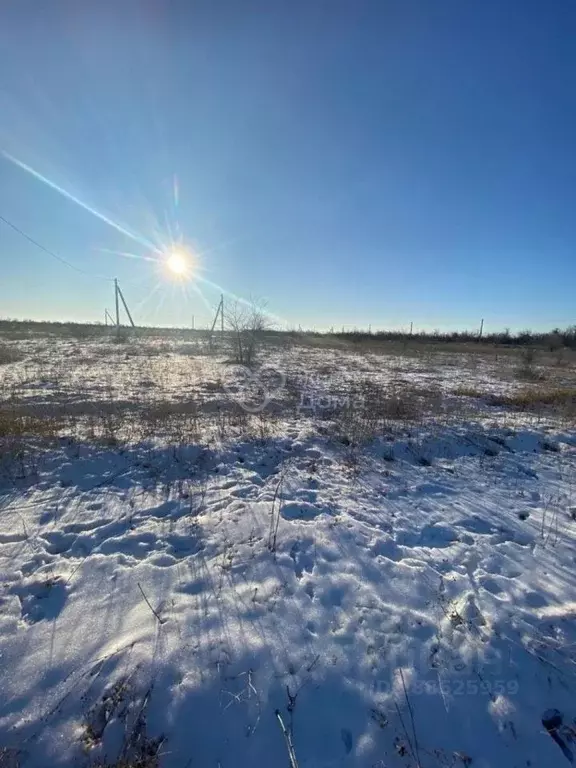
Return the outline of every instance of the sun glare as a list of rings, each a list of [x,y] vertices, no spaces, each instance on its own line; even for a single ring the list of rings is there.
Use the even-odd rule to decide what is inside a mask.
[[[192,263],[191,258],[187,255],[177,251],[175,251],[168,256],[165,263],[167,269],[173,276],[180,277],[186,277],[191,273],[192,267]]]

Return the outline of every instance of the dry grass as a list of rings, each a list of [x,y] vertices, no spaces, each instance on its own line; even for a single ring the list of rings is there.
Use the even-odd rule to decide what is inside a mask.
[[[158,768],[159,764],[158,757],[154,756],[152,757],[145,757],[141,759],[137,759],[136,761],[130,760],[127,761],[122,759],[117,762],[111,763],[96,763],[94,768]]]
[[[256,414],[249,414],[233,401],[226,401],[216,407],[212,404],[201,405],[193,399],[182,401],[118,401],[112,398],[96,402],[85,401],[68,406],[59,404],[28,405],[18,402],[0,405],[0,456],[13,454],[26,445],[33,445],[38,450],[42,443],[49,444],[54,438],[63,437],[111,446],[118,446],[159,439],[167,445],[180,445],[204,443],[216,438],[222,440],[243,436],[263,439],[272,433],[277,417],[271,410]]]
[[[224,337],[213,362],[193,358],[208,351],[208,338],[176,339],[146,336],[122,329],[122,342],[116,344],[109,328],[81,343],[67,342],[58,347],[42,342],[25,344],[0,343],[0,351],[26,351],[26,362],[2,369],[0,381],[0,439],[17,441],[60,436],[115,445],[159,439],[169,444],[204,443],[213,439],[264,438],[278,430],[281,419],[308,418],[334,422],[337,434],[357,445],[396,429],[396,425],[416,425],[424,420],[451,418],[466,411],[478,413],[472,403],[443,396],[440,390],[451,379],[451,366],[459,366],[453,376],[468,383],[455,389],[453,394],[482,401],[481,406],[491,405],[528,410],[572,408],[571,398],[564,393],[576,385],[576,371],[567,363],[561,368],[549,365],[546,350],[505,350],[507,357],[495,365],[481,355],[494,354],[494,348],[480,343],[461,345],[466,354],[459,354],[458,344],[413,343],[413,352],[423,358],[418,362],[408,359],[401,342],[372,340],[358,343],[331,337],[311,338],[312,343],[325,347],[334,341],[341,350],[356,351],[360,357],[328,353],[326,359],[302,349],[304,367],[294,363],[298,350],[287,358],[284,385],[261,414],[255,415],[242,409],[262,397],[262,384],[272,393],[278,381],[274,375],[252,387],[232,370],[229,383],[223,361],[232,348]],[[520,369],[530,371],[520,394],[503,397],[491,394],[488,382],[499,376],[508,383]],[[367,352],[372,342],[383,354],[400,354],[399,359],[382,361]],[[279,344],[276,336],[262,340],[271,349]],[[546,372],[546,384],[532,375],[531,370]],[[284,337],[301,345],[301,337]]]
[[[19,438],[30,437],[51,438],[56,436],[61,426],[61,421],[54,416],[44,415],[30,408],[16,408],[9,405],[0,405],[0,438]]]
[[[98,761],[93,764],[94,768],[159,768],[160,763],[158,753],[160,744],[155,741],[151,741],[140,748],[140,754],[130,758],[120,758],[112,762],[107,762]]]
[[[386,390],[376,385],[370,380],[363,380],[346,395],[343,402],[330,414],[334,422],[337,436],[345,443],[351,445],[359,445],[390,433],[399,425],[415,425],[430,416],[436,416],[444,412],[442,393],[436,390],[402,386],[392,383]]]
[[[457,396],[467,397],[480,399],[489,397],[489,393],[484,392],[474,387],[470,386],[461,386],[453,390],[453,394]]]
[[[526,387],[515,392],[503,394],[496,394],[491,392],[483,391],[473,387],[459,387],[452,391],[454,395],[473,398],[482,399],[490,406],[506,408],[528,412],[555,414],[564,417],[571,417],[576,416],[576,387],[539,387]]]
[[[545,381],[547,377],[546,373],[542,370],[530,365],[521,365],[515,369],[515,378],[520,381],[533,382],[538,382]]]
[[[20,361],[22,359],[22,355],[18,351],[17,349],[4,343],[0,343],[0,365],[5,365],[16,362]]]
[[[576,413],[576,388],[531,388],[521,390],[515,393],[503,395],[490,394],[486,396],[487,400],[491,405],[514,408],[525,410],[537,410],[548,409],[562,411],[568,411]]]
[[[20,764],[19,755],[18,751],[8,748],[0,748],[0,768],[19,768]]]

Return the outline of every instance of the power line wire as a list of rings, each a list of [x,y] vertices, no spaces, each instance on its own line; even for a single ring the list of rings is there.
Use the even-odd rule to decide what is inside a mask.
[[[51,250],[42,245],[37,241],[23,231],[17,226],[0,214],[0,220],[42,251],[67,266],[79,273],[94,278],[111,282],[114,279],[91,273],[73,264]]]

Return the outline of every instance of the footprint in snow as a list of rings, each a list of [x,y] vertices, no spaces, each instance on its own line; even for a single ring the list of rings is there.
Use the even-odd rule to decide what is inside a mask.
[[[191,555],[198,554],[204,547],[203,543],[195,535],[186,535],[172,534],[165,537],[165,541],[168,546],[168,554],[177,559],[183,559]]]
[[[425,525],[420,532],[399,531],[396,537],[398,544],[412,548],[416,547],[431,548],[445,548],[450,546],[459,539],[455,530],[449,526],[440,524]]]
[[[236,488],[230,492],[230,496],[237,498],[252,498],[256,496],[258,491],[257,486],[250,484],[252,485],[243,486]]]
[[[311,504],[315,504],[317,500],[317,491],[313,489],[299,489],[295,494],[299,501],[307,502]]]
[[[351,732],[347,729],[341,728],[341,736],[345,749],[347,755],[351,753],[353,744],[353,740]]]
[[[494,578],[488,577],[481,577],[479,580],[479,585],[484,589],[493,595],[498,595],[504,593],[504,588]]]
[[[532,591],[525,594],[525,601],[526,605],[532,608],[541,608],[547,606],[548,602],[542,594],[537,592]]]
[[[377,540],[371,547],[370,551],[373,557],[377,557],[380,556],[393,561],[398,562],[402,560],[403,554],[401,549],[392,538],[385,538]]]
[[[282,504],[281,513],[283,518],[287,520],[312,520],[324,513],[329,514],[329,509],[325,507],[319,507],[309,502],[303,501],[298,502],[293,501]]]
[[[419,495],[442,495],[453,494],[454,490],[448,486],[439,483],[429,482],[425,482],[414,486],[410,489],[412,493]]]
[[[114,519],[110,518],[102,518],[100,519],[76,523],[70,523],[63,526],[62,531],[65,534],[77,534],[85,532],[95,531],[97,529],[102,528],[114,522]]]
[[[305,591],[308,596],[310,600],[314,600],[315,594],[315,590],[313,585],[311,582],[307,583],[305,587]]]
[[[322,604],[327,608],[340,607],[342,604],[346,595],[346,591],[344,587],[336,585],[333,585],[323,592],[320,599]]]
[[[557,709],[549,709],[544,712],[542,716],[542,723],[546,731],[558,746],[562,753],[569,763],[574,764],[576,759],[574,750],[576,745],[576,728],[575,730],[576,721],[569,725],[565,724],[563,714]]]
[[[302,578],[304,571],[308,572],[312,572],[314,567],[314,560],[309,551],[311,541],[305,541],[301,543],[299,541],[295,541],[290,551],[290,556],[294,563],[295,568],[295,572],[298,578]]]
[[[473,516],[473,517],[460,520],[453,524],[457,527],[462,528],[470,533],[473,533],[481,535],[488,535],[496,532],[495,528],[483,519],[477,516]]]
[[[14,588],[12,592],[17,595],[20,602],[22,619],[29,624],[33,624],[43,620],[53,620],[57,618],[64,607],[67,597],[66,583],[59,578],[27,582]]]
[[[27,535],[23,532],[5,533],[0,533],[0,544],[16,543],[23,541],[27,539]]]
[[[509,559],[502,556],[495,555],[481,562],[481,567],[486,573],[497,576],[501,576],[510,579],[515,579],[522,575],[522,570],[514,565]]]
[[[188,512],[188,507],[180,504],[180,502],[176,500],[168,500],[149,509],[143,510],[141,514],[141,518],[151,517],[156,518],[175,517],[179,517]]]
[[[78,537],[76,533],[66,533],[55,531],[45,532],[41,539],[43,540],[46,551],[50,554],[56,555],[68,552]]]

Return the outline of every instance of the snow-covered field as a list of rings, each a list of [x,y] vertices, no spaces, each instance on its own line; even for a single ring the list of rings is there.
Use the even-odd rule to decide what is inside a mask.
[[[227,364],[224,349],[211,356],[202,342],[149,341],[130,345],[52,338],[11,342],[22,359],[0,366],[0,583],[0,766],[38,767],[95,765],[238,768],[261,766],[413,768],[567,766],[576,756],[576,422],[564,412],[521,413],[463,394],[468,388],[499,395],[525,388],[510,354],[395,351],[391,354],[291,345],[268,347],[258,378]],[[531,386],[575,386],[573,366],[547,367]],[[32,432],[44,418],[50,423],[50,436],[10,434],[10,423]],[[560,710],[564,725],[550,734],[541,720],[548,709]]]

